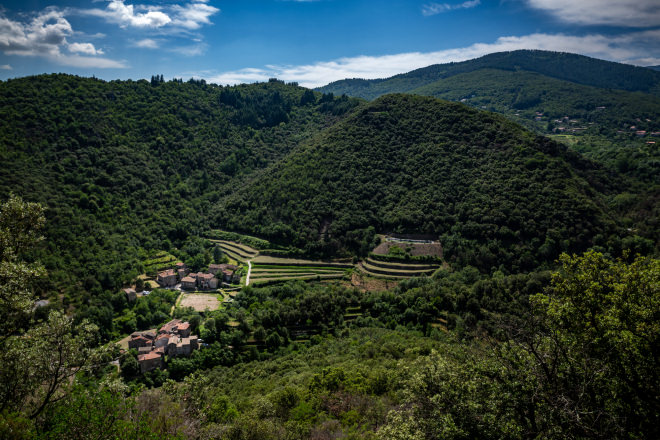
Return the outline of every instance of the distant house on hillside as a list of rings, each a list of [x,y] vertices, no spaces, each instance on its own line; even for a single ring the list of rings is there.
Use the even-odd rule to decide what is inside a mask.
[[[137,295],[136,291],[132,288],[125,288],[123,289],[122,289],[125,294],[126,298],[129,303],[137,300]]]
[[[153,342],[149,339],[140,334],[139,334],[135,336],[134,336],[129,340],[128,345],[129,349],[134,349],[132,348],[138,349],[142,347],[151,347]]]
[[[215,275],[219,272],[222,272],[226,270],[235,271],[238,267],[238,266],[230,264],[222,263],[224,264],[210,264],[209,267],[209,272]]]
[[[177,284],[177,279],[178,275],[174,269],[169,269],[158,273],[157,281],[161,286],[166,287],[171,287]]]
[[[179,280],[181,280],[188,275],[189,271],[189,270],[185,264],[186,263],[178,262],[175,266],[175,270],[178,276]]]
[[[181,284],[183,289],[190,290],[194,290],[196,286],[196,279],[192,277],[189,276],[185,276],[185,277],[181,279]]]
[[[197,282],[197,286],[201,289],[213,289],[217,288],[218,284],[218,280],[214,276],[213,274],[209,273],[204,273],[198,272],[196,278]]]
[[[138,361],[140,368],[141,374],[155,369],[162,368],[163,364],[163,359],[159,352],[150,352],[149,353],[138,355]]]

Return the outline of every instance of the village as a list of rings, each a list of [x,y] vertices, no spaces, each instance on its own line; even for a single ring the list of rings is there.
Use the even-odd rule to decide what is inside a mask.
[[[142,374],[152,370],[165,368],[167,355],[170,358],[184,356],[189,356],[196,350],[200,348],[203,341],[196,335],[191,335],[191,327],[189,322],[173,319],[161,327],[157,332],[153,330],[132,332],[128,341],[128,349],[137,349],[139,369]],[[173,290],[198,291],[211,291],[216,290],[223,285],[227,286],[240,283],[240,275],[239,266],[231,264],[209,264],[207,272],[191,272],[185,263],[177,262],[173,268],[166,269],[157,273],[156,281],[161,288]],[[122,289],[129,303],[137,301],[138,293],[133,287]],[[147,295],[149,291],[144,291],[141,295]]]
[[[217,289],[220,283],[235,284],[240,281],[240,276],[237,270],[238,266],[230,264],[210,264],[208,268],[208,272],[200,272],[194,273],[189,270],[185,263],[178,262],[174,268],[165,270],[158,273],[157,277],[157,281],[160,286],[164,288],[176,288],[180,283],[180,287],[185,290],[208,290]]]
[[[174,319],[161,327],[158,332],[152,331],[134,332],[128,342],[129,349],[136,349],[138,352],[138,362],[141,373],[164,367],[165,363],[165,356],[173,357],[182,356],[189,356],[195,350],[199,348],[202,341],[195,335],[191,335],[190,322],[184,322],[178,319]]]

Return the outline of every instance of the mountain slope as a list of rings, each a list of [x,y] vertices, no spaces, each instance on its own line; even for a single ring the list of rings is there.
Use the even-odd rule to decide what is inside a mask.
[[[436,65],[381,80],[342,80],[318,89],[322,91],[372,99],[383,94],[401,92],[431,96],[458,101],[480,108],[498,112],[536,132],[557,137],[588,157],[646,184],[655,184],[660,170],[660,152],[653,147],[655,139],[660,133],[660,71],[604,61],[577,55],[539,51],[517,51],[493,54],[465,62]]]
[[[534,50],[516,50],[518,51],[494,53],[475,59],[462,62],[433,65],[389,78],[372,80],[348,79],[337,81],[317,89],[325,93],[343,94],[370,99],[389,93],[408,92],[440,79],[487,68],[508,71],[526,71],[538,73],[553,78],[595,87],[660,94],[660,73],[647,68],[606,61],[575,54]]]
[[[602,171],[548,139],[538,137],[502,117],[462,105],[414,95],[387,95],[359,109],[346,119],[318,135],[247,185],[218,204],[218,225],[255,234],[285,244],[293,244],[312,253],[329,255],[344,251],[365,252],[375,229],[380,232],[439,234],[448,257],[459,264],[471,264],[486,270],[500,266],[514,271],[532,268],[544,261],[552,261],[560,251],[576,251],[593,244],[595,235],[612,233],[616,227],[601,203],[601,194],[615,190],[611,178]]]
[[[47,239],[40,258],[49,270],[49,290],[65,290],[72,301],[107,290],[113,291],[140,273],[140,249],[168,249],[172,246],[182,247],[188,238],[198,235],[209,226],[210,206],[245,177],[282,157],[303,139],[335,121],[340,113],[357,102],[345,99],[320,101],[309,90],[277,81],[233,87],[220,87],[196,81],[103,81],[66,75],[44,75],[0,82],[0,161],[11,166],[0,167],[0,198],[5,199],[11,191],[27,200],[42,203],[47,209]]]

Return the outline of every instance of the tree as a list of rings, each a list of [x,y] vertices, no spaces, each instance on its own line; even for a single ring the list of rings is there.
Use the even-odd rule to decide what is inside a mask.
[[[32,419],[36,418],[52,403],[64,398],[73,378],[82,368],[102,362],[104,351],[91,348],[97,343],[98,328],[85,321],[75,326],[73,320],[58,311],[51,311],[46,322],[35,322],[31,319],[34,297],[32,286],[36,279],[45,275],[43,268],[37,263],[26,263],[21,257],[41,240],[40,231],[44,224],[43,210],[39,205],[23,202],[19,197],[11,196],[9,200],[0,206],[0,302],[0,366],[0,413],[12,412],[22,414]]]
[[[599,253],[591,251],[581,256],[561,255],[562,268],[553,277],[550,285],[544,293],[532,296],[533,317],[529,326],[501,348],[501,357],[510,375],[503,382],[516,389],[520,419],[532,436],[551,436],[559,430],[562,437],[625,438],[660,438],[660,378],[658,374],[660,338],[660,260],[640,256],[629,264],[622,260],[611,261]]]
[[[45,223],[43,210],[39,205],[32,203],[25,203],[19,198],[12,195],[9,200],[0,206],[0,343],[4,343],[8,337],[19,331],[28,320],[34,301],[34,295],[31,288],[36,281],[45,276],[45,269],[38,263],[27,263],[21,259],[21,255],[31,249],[42,240],[41,231]]]

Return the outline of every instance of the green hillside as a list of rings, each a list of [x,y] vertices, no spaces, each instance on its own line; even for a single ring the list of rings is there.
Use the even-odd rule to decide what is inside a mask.
[[[526,50],[493,54],[463,62],[430,66],[386,79],[368,80],[349,79],[335,82],[319,89],[325,93],[344,94],[370,99],[389,93],[408,93],[432,96],[465,103],[478,108],[500,113],[538,133],[554,136],[574,149],[612,169],[649,184],[655,184],[660,173],[660,154],[655,146],[660,136],[660,99],[659,95],[660,73],[650,69],[609,62],[572,54]]]
[[[487,271],[499,267],[515,271],[530,269],[545,261],[551,261],[562,251],[575,252],[595,244],[609,247],[606,238],[617,230],[614,217],[605,204],[606,196],[617,192],[617,179],[555,142],[536,136],[504,118],[459,104],[411,95],[388,95],[360,108],[345,120],[319,134],[247,185],[217,204],[219,226],[265,237],[274,242],[292,245],[321,256],[351,252],[364,254],[372,245],[374,230],[439,235],[448,259],[460,265],[470,264]]]
[[[178,258],[198,256],[200,248],[196,238],[209,228],[210,208],[249,175],[266,167],[293,149],[299,142],[332,123],[357,101],[348,99],[320,100],[311,91],[278,81],[233,87],[209,85],[199,81],[164,81],[156,76],[152,81],[104,81],[67,75],[44,75],[0,82],[0,160],[7,165],[0,168],[0,198],[4,200],[11,192],[47,207],[47,239],[38,256],[49,269],[48,283],[42,291],[65,291],[68,301],[85,302],[84,298],[101,296],[102,291],[114,291],[144,271],[140,262],[148,257],[146,250],[168,250],[178,248]]]
[[[475,59],[461,62],[433,65],[389,78],[372,80],[348,79],[336,81],[318,89],[324,93],[346,94],[372,100],[381,95],[391,93],[408,92],[441,79],[487,68],[509,71],[528,71],[542,74],[549,77],[594,87],[651,93],[656,95],[660,94],[660,73],[651,69],[606,61],[575,54],[534,50],[516,50],[518,51],[494,53]]]

